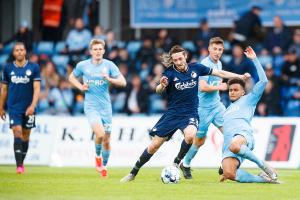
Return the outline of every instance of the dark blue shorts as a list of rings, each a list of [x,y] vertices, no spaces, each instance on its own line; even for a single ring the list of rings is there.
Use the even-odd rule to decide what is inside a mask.
[[[14,114],[9,114],[9,120],[10,128],[17,125],[21,125],[22,127],[23,128],[30,129],[35,127],[35,115],[25,116],[25,114],[23,113],[12,113]]]
[[[172,115],[168,113],[165,113],[159,120],[153,128],[151,129],[149,134],[152,136],[154,136],[156,135],[160,137],[168,137],[169,140],[178,129],[180,129],[182,131],[189,125],[194,125],[198,130],[198,114],[196,114],[185,116],[180,116]]]

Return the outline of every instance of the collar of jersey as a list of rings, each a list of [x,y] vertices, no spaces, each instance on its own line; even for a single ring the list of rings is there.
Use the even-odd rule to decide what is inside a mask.
[[[25,64],[23,66],[19,66],[14,62],[16,61],[13,62],[14,66],[18,68],[22,68],[26,66],[28,64],[28,60],[26,60]]]
[[[188,71],[189,69],[189,67],[187,63],[187,67],[186,71],[184,71],[182,72],[177,70],[175,66],[176,65],[173,65],[173,69],[178,72],[180,73],[184,73]]]

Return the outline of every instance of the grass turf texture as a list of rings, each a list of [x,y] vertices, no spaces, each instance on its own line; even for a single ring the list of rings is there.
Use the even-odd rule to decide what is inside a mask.
[[[15,166],[0,166],[0,200],[58,200],[62,199],[79,200],[157,200],[200,200],[198,199],[221,200],[227,199],[234,200],[264,200],[268,199],[275,200],[279,199],[290,200],[300,199],[300,170],[279,170],[280,180],[285,183],[279,185],[275,184],[243,184],[228,181],[224,183],[218,183],[219,177],[217,173],[217,169],[193,169],[193,180],[185,180],[182,178],[178,184],[163,184],[160,179],[160,173],[162,168],[142,168],[139,174],[133,182],[123,184],[118,181],[129,172],[129,168],[109,168],[109,178],[104,179],[99,177],[94,168],[63,168],[41,167],[30,166],[26,168],[26,173],[22,175],[15,174]],[[249,170],[254,173],[258,173],[258,170]]]

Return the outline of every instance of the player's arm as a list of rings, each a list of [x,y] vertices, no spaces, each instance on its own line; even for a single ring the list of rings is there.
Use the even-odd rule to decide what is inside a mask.
[[[164,76],[160,79],[160,83],[156,88],[156,93],[161,94],[164,92],[168,84],[168,78],[165,76]]]
[[[199,86],[200,91],[205,92],[223,91],[226,91],[227,89],[227,85],[226,83],[222,83],[218,85],[209,85],[206,80],[200,80],[199,82],[200,84],[200,88]]]
[[[69,82],[77,88],[82,91],[87,91],[88,89],[88,85],[86,84],[82,84],[78,81],[73,72],[69,75],[68,81],[69,79]]]
[[[255,52],[254,51],[251,47],[247,47],[244,53],[254,64],[254,65],[256,68],[258,75],[259,80],[255,85],[252,90],[251,94],[253,94],[256,100],[257,102],[264,91],[265,88],[268,82],[268,80],[265,73],[263,68],[258,59]]]
[[[237,74],[223,70],[213,69],[212,71],[212,75],[227,79],[238,78],[246,80],[250,78],[252,76],[248,73],[246,73],[242,75]]]
[[[40,88],[41,84],[40,81],[34,81],[33,84],[33,97],[32,102],[28,108],[27,109],[25,113],[26,116],[31,115],[33,115],[35,110],[35,108],[38,102],[40,93]]]
[[[118,74],[120,75],[116,78],[109,77],[109,76],[105,74],[105,75],[102,76],[111,84],[118,87],[126,87],[127,84],[126,81],[125,77],[121,74]]]
[[[4,121],[6,117],[5,112],[4,105],[5,107],[8,91],[8,85],[3,83],[2,82],[1,89],[0,105],[0,116]]]

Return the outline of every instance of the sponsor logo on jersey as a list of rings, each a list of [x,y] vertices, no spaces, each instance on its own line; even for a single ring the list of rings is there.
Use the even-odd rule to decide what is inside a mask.
[[[175,88],[179,90],[182,90],[195,87],[197,85],[196,81],[192,80],[189,82],[183,82],[177,83],[175,84]]]
[[[191,73],[191,77],[194,78],[196,78],[197,77],[197,73],[193,71]]]
[[[84,82],[89,85],[92,84],[97,85],[95,86],[100,86],[105,84],[107,82],[104,80],[88,80]]]
[[[22,83],[25,84],[29,82],[30,80],[27,76],[23,77],[24,76],[17,76],[13,75],[15,76],[11,76],[11,82],[12,82],[16,84]]]

